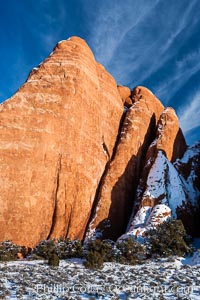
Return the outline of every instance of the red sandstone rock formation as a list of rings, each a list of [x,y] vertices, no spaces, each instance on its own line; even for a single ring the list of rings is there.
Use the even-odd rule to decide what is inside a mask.
[[[142,202],[143,204],[142,196],[144,192],[146,187],[146,183],[149,172],[157,156],[159,150],[165,153],[166,158],[173,163],[177,159],[182,157],[187,147],[185,139],[179,126],[178,119],[175,112],[173,108],[166,108],[162,113],[159,119],[157,129],[156,138],[151,144],[147,152],[145,162],[144,168],[140,180],[139,187],[138,187],[134,205],[135,206],[134,210],[137,211]]]
[[[125,107],[130,108],[133,104],[133,100],[131,98],[131,91],[128,87],[124,86],[118,86],[118,90],[121,97],[123,103]]]
[[[11,240],[15,243],[31,247],[40,241],[49,238],[69,237],[83,239],[87,230],[87,236],[100,234],[105,238],[117,239],[125,230],[131,214],[134,200],[137,216],[133,211],[131,228],[127,234],[144,235],[145,230],[165,220],[170,216],[180,216],[185,220],[192,219],[194,214],[191,207],[197,207],[200,193],[199,180],[199,144],[191,151],[186,149],[186,144],[174,110],[170,108],[165,109],[160,101],[145,87],[137,87],[131,92],[128,87],[117,86],[115,81],[95,59],[87,44],[80,38],[74,37],[68,40],[58,43],[53,52],[46,60],[31,72],[26,82],[14,96],[0,105],[0,241]],[[175,203],[171,192],[176,193]],[[190,226],[199,228],[195,222]],[[129,109],[123,114],[124,106]],[[173,165],[174,160],[183,157]],[[187,207],[183,211],[182,206]]]
[[[26,82],[15,95],[0,106],[0,184],[1,188],[0,197],[0,241],[9,239],[16,243],[28,246],[34,246],[38,241],[51,237],[58,237],[82,238],[88,221],[95,196],[96,190],[105,167],[113,151],[123,110],[123,105],[115,81],[95,59],[85,41],[76,37],[58,43],[53,52],[45,61],[31,72]]]
[[[195,174],[198,168],[200,149],[194,146],[195,147],[188,148],[182,159],[178,160],[174,165],[167,159],[163,151],[158,150],[154,162],[151,167],[145,183],[146,187],[141,199],[139,208],[136,213],[134,213],[127,232],[122,238],[128,237],[129,236],[144,237],[146,231],[153,228],[169,218],[179,218],[182,220],[187,232],[195,236],[199,236],[199,224],[200,226],[199,217],[199,198],[200,192],[196,184],[196,178]],[[180,173],[180,169],[184,170],[184,165],[188,165],[189,160],[194,165],[189,167],[190,171],[185,177]]]
[[[158,124],[157,134],[157,138],[155,140],[149,148],[147,155],[147,161],[150,157],[152,158],[154,157],[158,150],[160,150],[164,151],[169,161],[174,162],[177,158],[181,158],[186,150],[187,146],[181,128],[180,130],[178,119],[176,114],[173,108],[169,107],[163,111],[163,112],[160,117]]]
[[[116,239],[123,233],[126,227],[130,214],[133,203],[134,192],[137,186],[142,165],[146,152],[150,144],[155,137],[156,127],[159,117],[163,109],[163,106],[159,100],[147,89],[143,87],[136,87],[132,93],[132,97],[135,102],[133,106],[127,112],[121,131],[120,137],[116,151],[116,153],[110,164],[102,182],[98,197],[97,198],[98,203],[89,227],[88,236],[96,231],[95,235],[100,233],[104,238],[109,238]]]
[[[147,152],[145,162],[144,168],[141,176],[139,186],[137,190],[137,194],[135,198],[134,209],[136,212],[140,205],[143,205],[142,195],[145,191],[147,178],[150,170],[157,156],[159,150],[165,153],[165,155],[169,161],[173,162],[177,159],[182,157],[187,147],[183,134],[179,126],[178,119],[175,112],[173,108],[167,107],[162,113],[159,119],[157,129],[156,138],[151,144]]]
[[[198,205],[197,201],[198,195],[195,191],[195,184],[187,182],[180,178],[180,171],[178,172],[170,162],[179,158],[179,161],[174,165],[181,169],[183,165],[181,158],[184,154],[187,148],[184,137],[178,123],[178,119],[173,108],[167,108],[161,115],[158,122],[157,137],[150,146],[147,152],[146,161],[137,191],[132,219],[128,231],[128,235],[144,236],[145,231],[146,231],[161,223],[170,217],[181,217],[182,213],[184,223],[191,233],[192,232],[190,227],[191,221],[185,221],[185,214],[186,210],[184,206],[188,207],[187,212],[188,216],[192,210],[194,216],[194,211]],[[199,155],[198,148],[197,148],[196,155],[197,157]],[[187,190],[186,186],[190,186],[190,191]],[[194,160],[194,152],[192,156]],[[199,164],[195,163],[195,167]],[[163,214],[166,210],[167,214]]]

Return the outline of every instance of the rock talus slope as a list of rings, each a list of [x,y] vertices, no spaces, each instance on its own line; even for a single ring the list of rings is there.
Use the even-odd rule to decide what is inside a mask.
[[[0,240],[9,239],[16,243],[31,246],[35,245],[38,241],[51,237],[59,237],[82,238],[89,218],[97,187],[106,165],[115,144],[123,109],[123,105],[117,89],[116,82],[95,59],[91,51],[84,40],[73,36],[70,40],[59,42],[53,52],[46,60],[31,72],[26,82],[15,95],[0,106],[0,182],[1,189],[0,196]]]

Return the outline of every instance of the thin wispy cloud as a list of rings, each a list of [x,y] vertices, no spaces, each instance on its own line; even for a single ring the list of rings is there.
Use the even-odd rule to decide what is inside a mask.
[[[96,57],[108,70],[115,78],[119,84],[129,85],[131,87],[142,84],[147,85],[163,102],[166,107],[169,102],[173,106],[173,98],[176,93],[184,93],[184,87],[200,70],[200,42],[197,34],[200,23],[198,13],[200,9],[200,4],[199,0],[193,0],[189,1],[185,0],[169,1],[160,0],[156,1],[129,1],[123,0],[124,6],[121,1],[110,1],[110,6],[104,1],[94,13],[96,18],[91,27],[89,39],[93,48]],[[186,114],[185,110],[182,118],[183,129],[186,134],[186,124],[195,112],[192,108]],[[181,107],[187,107],[187,101],[189,101],[185,96],[175,101],[175,105],[179,112]],[[200,123],[196,117],[195,120],[189,128],[196,128]],[[196,95],[192,107],[197,104]]]
[[[188,104],[183,107],[179,109],[178,113],[179,117],[179,120],[181,127],[187,136],[188,132],[200,126],[200,117],[199,119],[200,113],[200,91],[198,91],[194,96],[189,99]]]
[[[109,9],[105,9],[103,15],[97,12],[97,19],[91,32],[91,37],[98,60],[112,71],[119,81],[130,82],[130,73],[135,73],[139,81],[144,81],[163,65],[178,51],[177,47],[172,47],[174,42],[181,32],[186,28],[189,23],[193,16],[193,10],[197,1],[190,1],[187,6],[187,9],[182,12],[181,19],[179,9],[183,7],[179,0],[179,5],[170,8],[169,4],[162,5],[162,1],[142,1],[140,2],[126,1],[122,9],[120,1],[116,3]],[[179,48],[184,42],[184,40],[179,42]],[[166,15],[167,9],[170,12]],[[186,35],[190,34],[187,30]],[[122,47],[124,51],[122,52]]]
[[[167,39],[168,33],[167,27],[166,29],[161,35],[160,39],[157,40],[154,46],[153,52],[149,53],[149,54],[153,55],[156,51],[157,50],[155,62],[151,64],[148,70],[143,76],[140,80],[142,81],[149,77],[150,76],[163,65],[174,55],[177,53],[177,47],[172,47],[175,42],[177,38],[183,31],[186,27],[188,23],[193,12],[194,2],[191,1],[189,4],[187,9],[182,15],[179,22],[172,33],[170,34],[168,38]],[[180,41],[178,47],[179,48],[181,47],[184,41]],[[189,33],[184,32],[185,38],[187,38],[187,35],[191,33],[187,32]],[[174,20],[177,16],[177,13],[173,16]]]
[[[124,5],[122,10],[122,5],[121,1],[110,1],[113,3],[107,8],[107,3],[100,6],[96,13],[96,17],[97,16],[93,25],[93,31],[91,31],[90,40],[91,38],[93,46],[97,56],[98,60],[106,66],[110,63],[110,62],[115,56],[117,48],[123,43],[128,33],[132,32],[143,19],[149,14],[150,10],[154,8],[160,0],[156,1],[139,1],[141,2],[126,1],[126,5]],[[103,14],[100,12],[104,12]]]
[[[156,87],[156,92],[158,96],[162,99],[163,98],[167,98],[166,94],[169,98],[169,91],[170,91],[171,97],[182,87],[183,87],[188,80],[194,75],[198,72],[200,71],[200,50],[193,52],[183,58],[183,60],[177,61],[176,65],[172,68],[171,76],[166,80],[160,83],[161,84]],[[171,98],[166,99],[166,105],[170,99]]]

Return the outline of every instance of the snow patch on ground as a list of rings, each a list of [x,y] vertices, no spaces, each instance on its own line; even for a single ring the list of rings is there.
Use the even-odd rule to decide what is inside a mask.
[[[79,299],[107,299],[111,300],[120,299],[148,299],[155,300],[163,298],[167,300],[176,299],[200,299],[200,277],[199,273],[200,259],[200,252],[196,251],[193,256],[185,258],[181,257],[173,257],[166,259],[160,259],[148,260],[141,265],[132,266],[115,263],[104,263],[103,270],[88,270],[83,265],[83,261],[79,259],[62,260],[59,267],[49,267],[46,261],[25,261],[25,260],[14,262],[0,263],[0,299],[33,299],[37,300],[50,299],[54,300]]]

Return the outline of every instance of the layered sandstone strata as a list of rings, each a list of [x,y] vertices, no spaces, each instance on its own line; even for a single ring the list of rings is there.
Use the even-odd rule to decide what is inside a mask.
[[[92,53],[84,40],[73,36],[69,40],[58,43],[53,52],[46,60],[31,72],[26,82],[15,95],[0,106],[0,184],[1,188],[0,199],[0,240],[11,240],[16,243],[28,246],[33,246],[40,240],[56,237],[82,238],[89,218],[97,187],[106,165],[113,151],[123,110],[123,105],[114,79],[101,65],[96,62]]]

